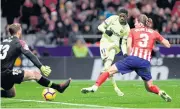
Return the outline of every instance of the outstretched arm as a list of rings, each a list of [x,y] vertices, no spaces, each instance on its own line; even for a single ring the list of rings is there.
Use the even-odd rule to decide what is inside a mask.
[[[34,65],[39,68],[44,75],[47,76],[51,73],[51,70],[49,66],[46,66],[42,65],[42,64],[36,56],[29,50],[28,46],[24,41],[20,40],[20,49],[21,51],[27,58],[31,60],[31,63],[32,61]]]
[[[171,47],[171,45],[168,40],[167,40],[157,32],[155,32],[156,38],[158,41],[166,47],[169,48]]]
[[[104,33],[105,33],[105,32],[107,28],[111,23],[113,18],[113,16],[112,16],[108,18],[104,21],[98,26],[98,30]]]
[[[42,64],[36,56],[29,50],[28,46],[25,42],[21,40],[20,43],[21,43],[20,48],[22,53],[29,59],[30,59],[33,64],[40,69],[42,65]]]
[[[113,18],[115,17],[113,16],[110,17],[103,22],[98,26],[98,30],[102,32],[102,33],[106,33],[109,37],[110,36],[114,33],[110,30],[107,30],[108,27],[111,23]]]
[[[164,39],[160,42],[166,47],[169,48],[171,47],[171,45],[168,40]]]
[[[98,27],[98,30],[102,32],[103,33],[105,33],[107,26],[105,22],[101,23]]]

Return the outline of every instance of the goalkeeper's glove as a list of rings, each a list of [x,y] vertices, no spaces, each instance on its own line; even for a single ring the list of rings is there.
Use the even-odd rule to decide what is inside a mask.
[[[105,32],[108,36],[112,36],[113,32],[110,30],[106,30]]]
[[[41,71],[45,76],[49,76],[49,75],[51,72],[51,68],[48,66],[43,66],[45,65],[41,66],[40,71],[41,69]]]

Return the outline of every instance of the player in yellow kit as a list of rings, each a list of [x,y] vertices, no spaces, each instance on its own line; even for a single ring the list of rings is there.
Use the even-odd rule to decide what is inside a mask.
[[[120,47],[122,51],[124,56],[128,55],[127,54],[127,39],[130,29],[130,28],[127,22],[128,12],[128,11],[124,9],[120,9],[118,12],[118,15],[113,15],[106,19],[103,23],[98,26],[98,29],[103,33],[100,42],[100,49],[101,57],[103,61],[104,65],[102,72],[102,73],[104,72],[111,66],[115,56],[117,54],[120,52]],[[117,86],[115,81],[112,76],[110,79],[111,79],[114,87],[114,89],[119,96],[123,96],[124,94]],[[86,89],[88,89],[89,88],[84,88],[80,91],[82,91],[82,93],[86,93]]]

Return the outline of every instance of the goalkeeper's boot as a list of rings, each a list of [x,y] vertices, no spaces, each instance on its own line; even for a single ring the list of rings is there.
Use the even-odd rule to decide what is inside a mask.
[[[71,78],[69,78],[66,82],[59,84],[59,87],[57,89],[58,92],[62,93],[67,89],[70,84],[71,80]]]
[[[118,87],[114,87],[114,89],[118,96],[124,96],[124,94]]]
[[[161,90],[160,89],[159,95],[167,102],[171,102],[172,100],[172,99],[165,91]]]
[[[94,85],[92,87],[84,88],[81,89],[81,93],[85,93],[84,94],[91,92],[96,92],[98,88],[98,86]]]

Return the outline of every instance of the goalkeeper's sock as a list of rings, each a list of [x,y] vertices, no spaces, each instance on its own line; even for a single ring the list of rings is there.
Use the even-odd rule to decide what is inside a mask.
[[[155,85],[153,85],[149,87],[149,91],[156,94],[159,94],[160,89]]]
[[[111,80],[114,87],[114,88],[118,86],[117,85],[115,79],[112,77],[114,76],[110,77]]]
[[[95,85],[99,87],[101,84],[105,82],[105,81],[109,76],[109,72],[105,72],[101,74],[98,78]]]
[[[7,92],[5,90],[1,90],[1,97],[8,97]]]
[[[59,84],[54,83],[48,79],[42,76],[39,81],[36,82],[43,86],[47,87],[51,87],[51,88],[55,89],[61,93],[63,93],[65,90],[69,85],[71,81],[71,78],[66,81],[65,83]]]
[[[14,93],[8,92],[4,90],[1,90],[1,97],[10,98],[15,97],[15,91]]]
[[[48,79],[47,78],[42,76],[37,82],[38,83],[43,86],[45,87],[49,87],[52,86],[52,82]]]
[[[50,87],[57,90],[60,86],[60,85],[55,83],[51,83]]]

